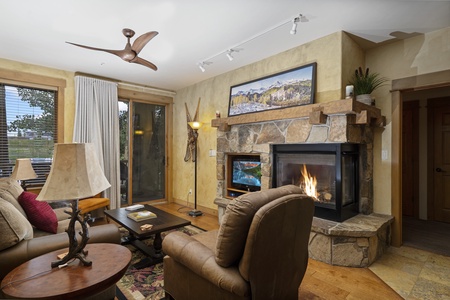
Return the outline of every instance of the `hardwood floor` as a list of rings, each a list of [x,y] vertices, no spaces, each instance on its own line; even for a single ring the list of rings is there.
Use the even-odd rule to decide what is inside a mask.
[[[380,299],[404,299],[378,277],[373,272],[366,268],[352,268],[333,266],[317,261],[309,259],[308,269],[299,289],[299,299],[334,299],[338,300],[343,299],[369,299],[373,300]],[[190,220],[193,225],[208,230],[218,229],[219,227],[217,216],[205,214],[199,217],[192,217],[187,214],[192,209],[180,205],[171,203],[172,204],[156,204],[158,208],[183,218]]]
[[[151,204],[156,206],[160,209],[182,218],[186,219],[190,221],[192,225],[196,226],[208,231],[220,228],[219,227],[218,220],[217,216],[215,216],[208,214],[204,214],[199,217],[192,217],[187,214],[193,209],[188,207],[172,203],[169,204],[157,204],[159,205]]]
[[[309,258],[308,268],[299,289],[299,299],[337,299],[335,300],[348,299],[372,300],[379,299],[404,299],[371,271],[366,268],[352,268],[336,266],[332,266]]]

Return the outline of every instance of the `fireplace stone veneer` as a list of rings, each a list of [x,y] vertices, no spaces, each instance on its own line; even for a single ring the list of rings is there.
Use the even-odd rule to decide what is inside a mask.
[[[259,154],[261,163],[261,190],[274,187],[272,180],[273,144],[347,143],[359,144],[359,190],[358,215],[341,223],[322,219],[314,218],[310,239],[309,251],[312,258],[334,265],[358,267],[366,267],[382,255],[390,243],[390,228],[393,217],[373,214],[373,155],[372,150],[374,128],[383,126],[383,120],[379,109],[349,99],[277,110],[268,112],[258,113],[213,120],[211,125],[217,128],[217,192],[215,202],[218,206],[219,222],[228,203],[233,200],[226,198],[226,167],[228,154]]]

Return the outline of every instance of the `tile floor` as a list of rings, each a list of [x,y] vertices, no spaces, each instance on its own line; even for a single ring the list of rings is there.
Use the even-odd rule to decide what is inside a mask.
[[[378,260],[368,268],[373,272],[404,298],[408,300],[424,299],[450,299],[450,257],[436,254],[406,246],[399,247],[401,248],[390,247],[387,252]]]

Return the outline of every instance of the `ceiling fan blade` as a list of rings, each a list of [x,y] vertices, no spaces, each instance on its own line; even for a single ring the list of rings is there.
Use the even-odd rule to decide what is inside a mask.
[[[113,50],[98,48],[87,46],[66,41],[66,43],[80,47],[88,49],[93,50],[101,51],[110,53],[118,56],[121,57],[122,53],[123,55],[124,50]]]
[[[135,51],[138,54],[149,41],[157,35],[158,35],[158,32],[154,31],[152,31],[141,35],[134,41],[132,46],[131,49]]]
[[[152,63],[148,61],[137,56],[134,59],[130,60],[130,62],[140,64],[150,68],[154,70],[155,71],[157,71],[158,68]]]

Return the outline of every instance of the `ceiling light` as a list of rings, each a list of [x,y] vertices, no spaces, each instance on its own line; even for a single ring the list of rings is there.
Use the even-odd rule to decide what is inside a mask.
[[[234,58],[232,54],[233,52],[237,52],[236,53],[244,49],[242,48],[232,48],[226,51],[226,55],[230,62],[231,61],[234,59]]]
[[[204,61],[199,63],[198,62],[198,66],[202,72],[205,72],[206,71],[205,67],[208,65],[209,65],[213,63],[208,61]]]
[[[292,27],[290,31],[290,34],[295,35],[297,31],[297,23],[301,20],[299,19],[301,18],[297,17],[293,19],[292,22]]]
[[[231,61],[234,59],[232,55],[233,50],[228,50],[226,55],[230,62]]]

